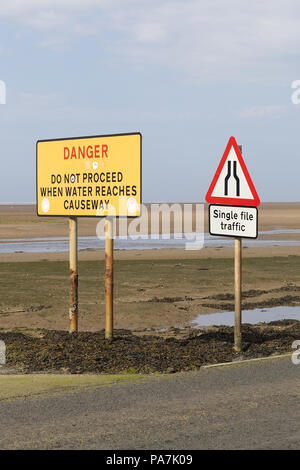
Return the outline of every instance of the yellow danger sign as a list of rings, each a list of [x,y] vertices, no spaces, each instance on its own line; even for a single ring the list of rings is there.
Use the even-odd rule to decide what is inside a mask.
[[[140,133],[47,140],[41,140],[37,142],[36,153],[37,175],[37,215],[42,216],[78,216],[82,217],[103,216],[120,216],[135,217],[140,215],[141,195],[141,145],[142,137]]]

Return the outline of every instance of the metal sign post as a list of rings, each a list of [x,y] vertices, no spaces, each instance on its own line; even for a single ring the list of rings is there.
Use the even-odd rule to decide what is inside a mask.
[[[78,234],[77,217],[69,217],[69,267],[70,285],[69,289],[70,293],[69,298],[69,317],[70,321],[69,332],[72,333],[78,331],[78,253],[77,246]]]
[[[261,203],[242,156],[242,146],[237,144],[235,138],[231,137],[228,142],[227,146],[208,191],[206,195],[206,201],[210,203],[209,210],[209,231],[211,235],[234,237],[235,253],[234,269],[235,299],[234,345],[235,352],[241,352],[242,344],[241,326],[242,320],[242,238],[256,238],[258,233],[258,221],[257,206]]]
[[[111,218],[107,218],[105,222],[105,338],[111,340],[113,339],[113,223]]]
[[[78,331],[78,266],[77,243],[77,217],[108,217],[106,223],[105,261],[105,294],[106,302],[105,337],[111,340],[113,336],[113,240],[112,221],[109,217],[139,217],[141,213],[142,193],[142,135],[138,132],[131,133],[78,137],[61,139],[39,140],[36,145],[36,181],[37,215],[44,217],[69,217],[70,245],[70,270],[69,329],[70,333]]]

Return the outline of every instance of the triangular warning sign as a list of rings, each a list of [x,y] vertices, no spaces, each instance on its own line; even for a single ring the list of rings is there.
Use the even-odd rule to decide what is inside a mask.
[[[206,196],[206,201],[209,203],[225,204],[243,206],[257,206],[261,203],[246,166],[238,146],[234,137],[230,137],[226,148]]]

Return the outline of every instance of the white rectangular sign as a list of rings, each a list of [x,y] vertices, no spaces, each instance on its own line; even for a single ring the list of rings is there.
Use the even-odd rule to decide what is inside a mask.
[[[255,207],[232,206],[222,205],[215,205],[213,204],[209,206],[209,231],[211,235],[227,236],[247,238],[257,238],[258,230],[258,225],[257,208]]]

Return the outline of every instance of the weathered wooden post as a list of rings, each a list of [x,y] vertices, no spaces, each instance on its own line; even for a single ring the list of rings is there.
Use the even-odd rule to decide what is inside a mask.
[[[69,295],[69,317],[70,321],[69,330],[70,333],[77,332],[78,330],[78,251],[77,244],[78,236],[77,217],[70,217],[69,220],[69,274],[70,278]]]
[[[105,222],[105,338],[111,340],[113,339],[113,226],[112,219],[108,217]]]
[[[234,272],[235,292],[235,313],[234,336],[234,348],[236,352],[241,352],[242,337],[241,333],[242,315],[242,239],[239,237],[235,237],[235,259],[234,264],[235,268]],[[237,145],[241,153],[242,155],[242,145]]]
[[[242,238],[235,238],[235,263],[234,261],[235,269],[235,313],[234,336],[234,348],[237,352],[241,352],[241,334],[242,312],[242,252]]]

